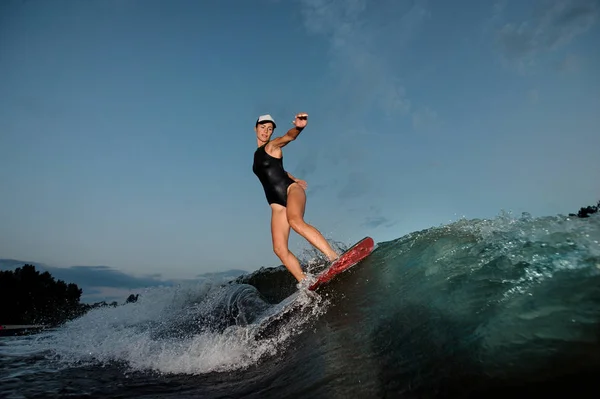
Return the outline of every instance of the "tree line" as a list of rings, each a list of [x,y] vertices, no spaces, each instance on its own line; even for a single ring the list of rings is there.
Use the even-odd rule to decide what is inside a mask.
[[[589,215],[596,213],[600,210],[600,199],[597,204],[594,206],[581,207],[577,214],[570,213],[569,216],[573,217],[578,216],[576,217],[584,218],[589,217]]]
[[[73,283],[66,283],[61,280],[57,280],[47,271],[40,273],[34,265],[26,264],[12,271],[0,271],[0,324],[5,325],[13,324],[22,325],[30,325],[39,324],[53,326],[80,316],[92,309],[105,306],[119,306],[116,301],[109,304],[104,301],[92,304],[79,303],[83,290]],[[138,295],[131,294],[125,303],[137,301]]]

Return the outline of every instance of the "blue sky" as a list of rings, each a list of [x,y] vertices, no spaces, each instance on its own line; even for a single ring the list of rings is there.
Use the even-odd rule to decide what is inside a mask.
[[[286,169],[309,183],[306,219],[331,239],[350,244],[368,234],[378,242],[461,218],[493,217],[503,210],[540,216],[572,212],[599,200],[600,96],[599,7],[598,1],[456,1],[353,0],[159,1],[154,0],[52,1],[12,1],[0,3],[0,257],[35,261],[57,266],[106,265],[129,275],[183,278],[230,269],[250,270],[280,264],[271,248],[268,204],[251,166],[256,143],[253,127],[258,114],[271,113],[279,124],[275,135],[285,134],[296,112],[309,112],[309,127],[283,151]],[[298,255],[307,244],[293,233],[289,244]]]

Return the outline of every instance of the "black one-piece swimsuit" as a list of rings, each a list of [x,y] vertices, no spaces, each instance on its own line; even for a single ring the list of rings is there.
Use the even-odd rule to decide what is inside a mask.
[[[283,158],[277,158],[268,154],[265,149],[266,144],[257,148],[254,154],[253,172],[259,179],[263,186],[268,204],[276,203],[285,207],[287,204],[287,188],[294,182],[285,171],[283,167]]]

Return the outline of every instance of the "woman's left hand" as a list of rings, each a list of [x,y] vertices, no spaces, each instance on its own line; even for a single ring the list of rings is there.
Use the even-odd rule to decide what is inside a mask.
[[[307,182],[303,180],[298,179],[297,181],[296,179],[296,183],[298,183],[302,188],[306,190],[307,186]]]
[[[301,129],[305,128],[308,122],[308,114],[306,113],[298,113],[295,118],[294,122],[293,122],[296,127],[300,129]]]

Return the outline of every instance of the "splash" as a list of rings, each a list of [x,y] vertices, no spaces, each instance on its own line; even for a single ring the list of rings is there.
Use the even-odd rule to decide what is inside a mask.
[[[317,295],[312,295],[301,289],[286,301],[276,305],[267,304],[255,288],[246,284],[232,284],[218,285],[206,281],[199,284],[168,288],[153,288],[143,293],[137,302],[114,308],[104,308],[96,309],[56,330],[38,336],[33,344],[36,350],[50,353],[53,361],[65,367],[92,365],[124,364],[132,370],[165,373],[201,374],[212,372],[226,372],[245,368],[257,362],[266,356],[273,356],[285,348],[285,344],[293,335],[302,331],[303,325],[324,311],[324,305]],[[269,327],[272,334],[264,334]],[[281,317],[289,312],[288,317]]]

